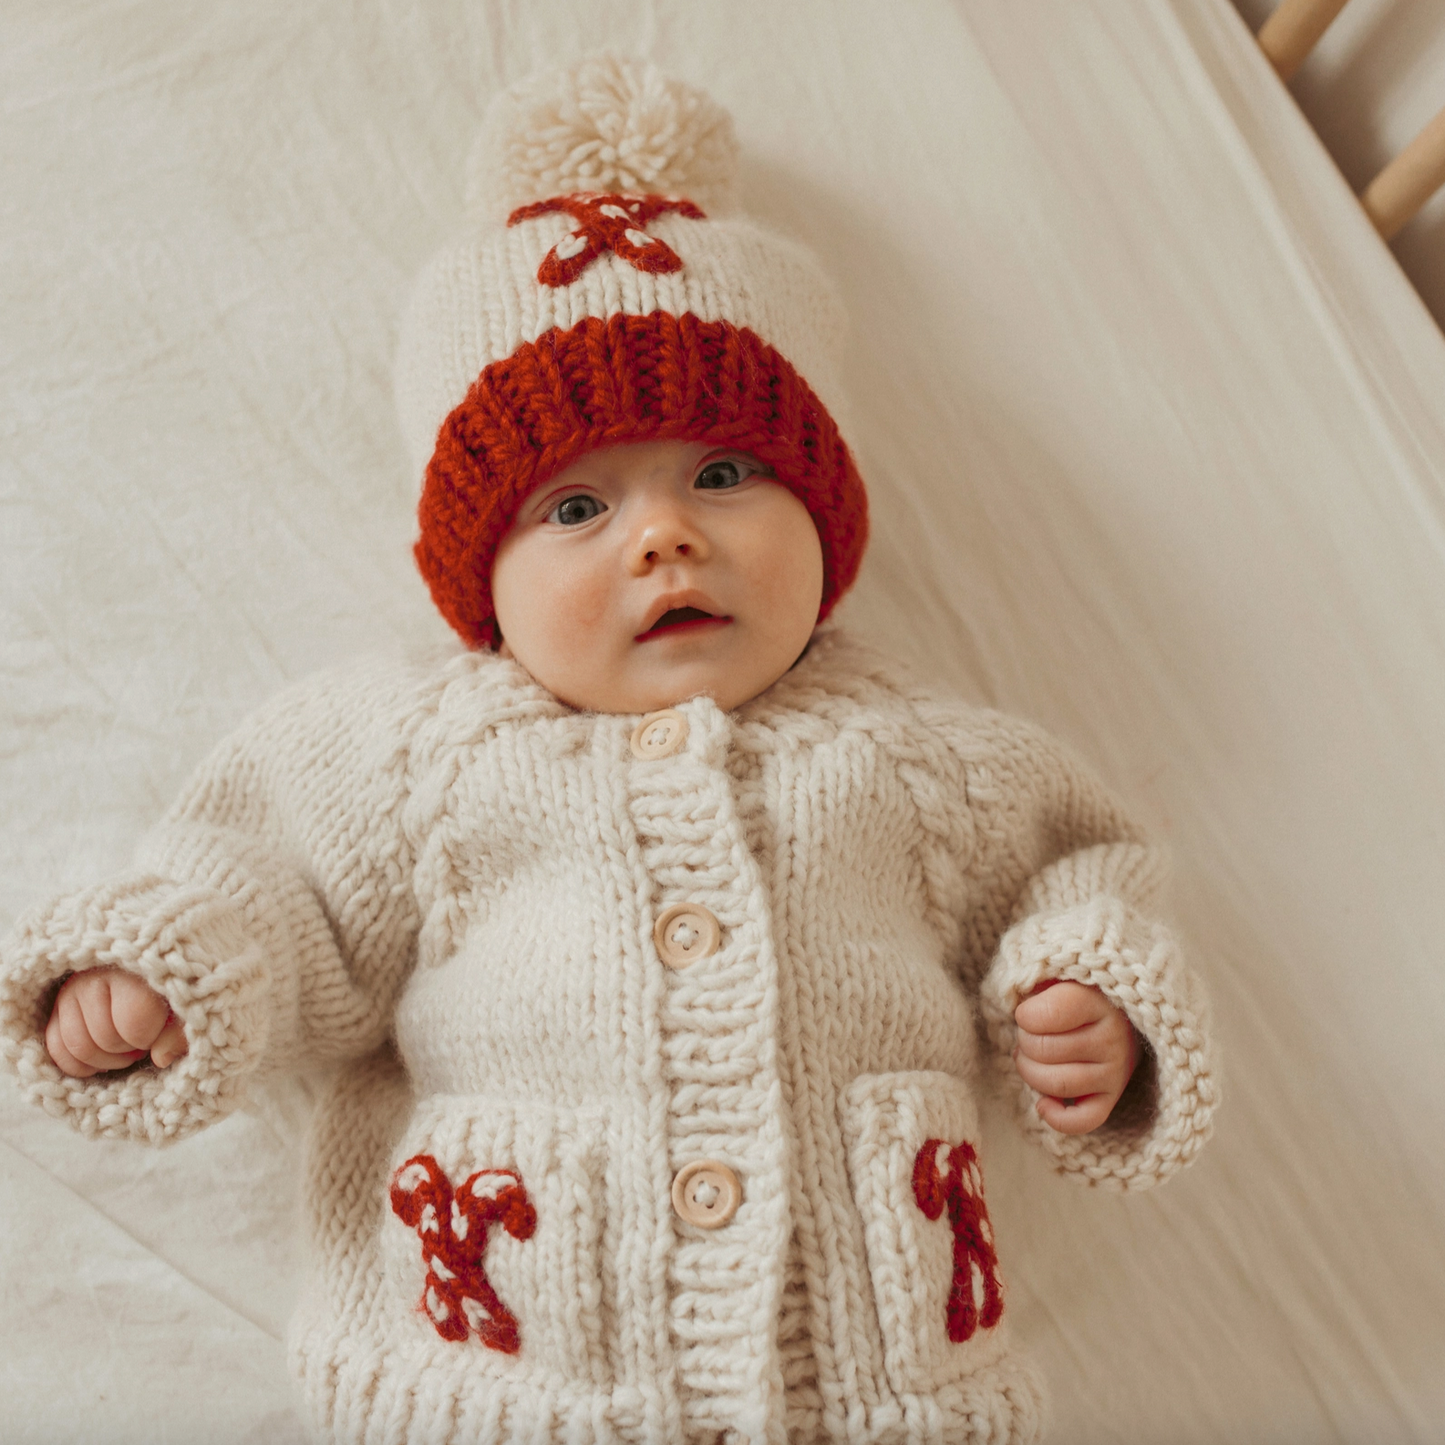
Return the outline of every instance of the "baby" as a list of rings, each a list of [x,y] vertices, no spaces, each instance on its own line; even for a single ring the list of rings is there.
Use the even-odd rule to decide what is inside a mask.
[[[602,58],[505,94],[488,115],[470,238],[425,273],[403,339],[399,395],[426,471],[417,557],[437,604],[470,648],[441,662],[361,667],[293,690],[221,746],[123,878],[30,914],[2,950],[0,1034],[26,1094],[87,1132],[169,1141],[226,1114],[265,1070],[301,1061],[341,1064],[311,1139],[312,1279],[292,1331],[293,1356],[319,1436],[345,1442],[1004,1442],[1037,1438],[1038,1383],[1006,1343],[1005,1298],[981,1174],[976,1093],[983,1066],[1014,1079],[1026,1125],[1066,1173],[1116,1188],[1152,1185],[1189,1160],[1207,1137],[1215,1097],[1200,994],[1151,909],[1162,877],[1158,854],[1067,752],[1030,726],[940,698],[824,620],[854,578],[866,539],[866,494],[835,421],[838,310],[811,256],[736,215],[732,126],[709,99],[638,65]]]

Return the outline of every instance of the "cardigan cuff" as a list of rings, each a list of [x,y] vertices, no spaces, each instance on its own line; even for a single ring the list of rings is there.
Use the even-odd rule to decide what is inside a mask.
[[[24,917],[0,949],[0,1055],[18,1077],[23,1096],[87,1134],[165,1143],[177,1140],[233,1110],[263,1053],[268,1023],[263,952],[248,936],[235,903],[215,889],[175,884],[154,874],[140,873],[65,897]],[[189,1052],[162,1070],[146,1062],[76,1080],[62,1073],[50,1059],[43,1038],[59,984],[72,973],[113,964],[134,973],[165,997],[185,1028]]]
[[[1011,1079],[1025,1131],[1037,1140],[1060,1170],[1088,1184],[1117,1189],[1143,1189],[1163,1181],[1192,1159],[1209,1137],[1218,1096],[1217,1068],[1209,1041],[1206,997],[1197,979],[1184,967],[1176,941],[1165,926],[1140,914],[1116,897],[1103,896],[1066,908],[1029,914],[1006,933],[981,990],[981,1005],[999,1069]],[[1134,1076],[1106,1123],[1090,1134],[1069,1136],[1055,1132],[1035,1112],[1039,1095],[1019,1078],[1011,1060],[1017,1037],[1013,1009],[1045,980],[1074,981],[1099,988],[1112,1003],[1123,1010],[1147,1046]]]

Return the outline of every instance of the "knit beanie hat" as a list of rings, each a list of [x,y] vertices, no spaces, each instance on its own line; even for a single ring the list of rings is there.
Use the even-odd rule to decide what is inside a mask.
[[[525,82],[499,96],[487,115],[470,167],[467,236],[435,257],[422,274],[403,327],[396,382],[402,421],[419,468],[425,467],[416,558],[438,608],[469,646],[497,645],[490,581],[494,553],[528,494],[591,449],[657,439],[700,441],[751,453],[806,505],[821,539],[824,565],[821,619],[854,580],[867,537],[866,492],[834,417],[841,412],[837,368],[844,323],[841,306],[810,253],[738,215],[736,143],[730,116],[704,94],[666,78],[652,65],[603,56]]]

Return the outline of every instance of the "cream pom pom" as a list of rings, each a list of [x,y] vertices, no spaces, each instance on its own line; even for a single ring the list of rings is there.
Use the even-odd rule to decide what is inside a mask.
[[[618,191],[688,198],[710,214],[725,212],[737,204],[737,144],[730,115],[706,94],[663,75],[654,65],[606,54],[590,57],[568,69],[539,74],[500,94],[490,106],[472,159],[468,203],[476,222],[493,223],[519,205],[577,191]]]

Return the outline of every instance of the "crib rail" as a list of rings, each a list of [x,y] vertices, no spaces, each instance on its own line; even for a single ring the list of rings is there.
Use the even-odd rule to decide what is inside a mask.
[[[1360,197],[1364,209],[1382,238],[1389,241],[1420,211],[1433,194],[1445,184],[1445,107],[1415,138],[1373,178]],[[1283,0],[1263,23],[1256,39],[1280,78],[1288,84],[1348,0]]]
[[[1257,35],[1258,43],[1282,80],[1288,83],[1343,8],[1348,0],[1283,0],[1265,21]]]
[[[1445,108],[1441,109],[1412,142],[1372,180],[1361,197],[1365,210],[1383,238],[1391,240],[1445,183]]]

